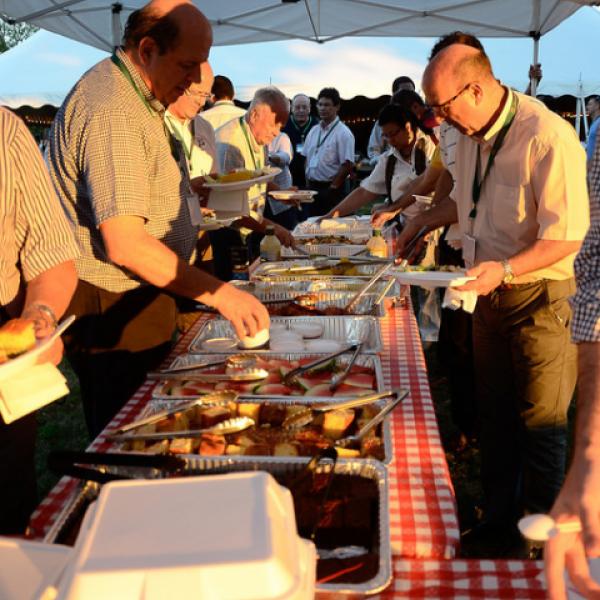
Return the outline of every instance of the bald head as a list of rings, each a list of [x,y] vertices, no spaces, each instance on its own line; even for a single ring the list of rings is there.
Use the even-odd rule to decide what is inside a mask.
[[[458,43],[448,46],[437,53],[425,69],[422,82],[422,87],[428,102],[437,114],[468,135],[478,132],[491,117],[503,97],[503,87],[494,77],[488,57],[480,50],[471,46]]]
[[[124,39],[125,50],[139,71],[152,93],[166,106],[175,101],[191,84],[200,82],[200,65],[207,61],[212,40],[212,29],[206,17],[188,0],[154,0],[130,15],[125,28]]]
[[[310,98],[305,94],[299,93],[293,97],[291,105],[291,112],[294,118],[299,125],[303,125],[309,120],[311,106],[310,103]]]

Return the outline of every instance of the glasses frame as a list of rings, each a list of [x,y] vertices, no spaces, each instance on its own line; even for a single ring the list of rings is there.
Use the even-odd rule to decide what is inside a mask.
[[[450,99],[442,103],[436,104],[428,103],[429,108],[443,116],[447,116],[451,106],[453,102],[454,102],[471,86],[473,82],[469,82],[462,88]]]
[[[185,95],[193,100],[197,101],[210,99],[212,95],[212,93],[208,92],[191,92],[187,87],[184,92],[184,96]]]

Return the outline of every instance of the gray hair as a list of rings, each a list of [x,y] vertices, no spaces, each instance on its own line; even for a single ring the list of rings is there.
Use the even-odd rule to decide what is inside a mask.
[[[285,124],[289,116],[290,106],[288,98],[277,88],[273,86],[269,86],[258,89],[255,93],[248,110],[250,111],[259,105],[264,104],[270,107],[273,112],[276,116],[276,122],[283,124]]]

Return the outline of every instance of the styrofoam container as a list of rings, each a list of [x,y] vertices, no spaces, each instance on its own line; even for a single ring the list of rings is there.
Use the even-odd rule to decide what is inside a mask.
[[[97,501],[88,511],[74,549],[74,557],[61,583],[58,598],[71,600],[193,598],[212,600],[228,599],[265,600],[272,598],[295,600],[314,598],[316,552],[313,544],[297,536],[292,496],[266,472],[255,472],[172,479],[112,482],[103,486]]]
[[[66,565],[71,553],[71,548],[62,545],[28,541],[11,538],[0,538],[0,599],[5,600],[38,600],[44,589],[54,584]]]

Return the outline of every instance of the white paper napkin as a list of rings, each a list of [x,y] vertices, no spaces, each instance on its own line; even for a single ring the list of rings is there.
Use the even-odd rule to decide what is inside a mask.
[[[456,310],[460,308],[469,313],[473,313],[477,302],[477,293],[474,291],[460,291],[451,287],[447,287],[442,304],[442,308],[449,308],[453,310]]]
[[[0,412],[6,425],[64,396],[69,393],[65,378],[55,366],[49,363],[31,366],[8,378],[0,381]]]

